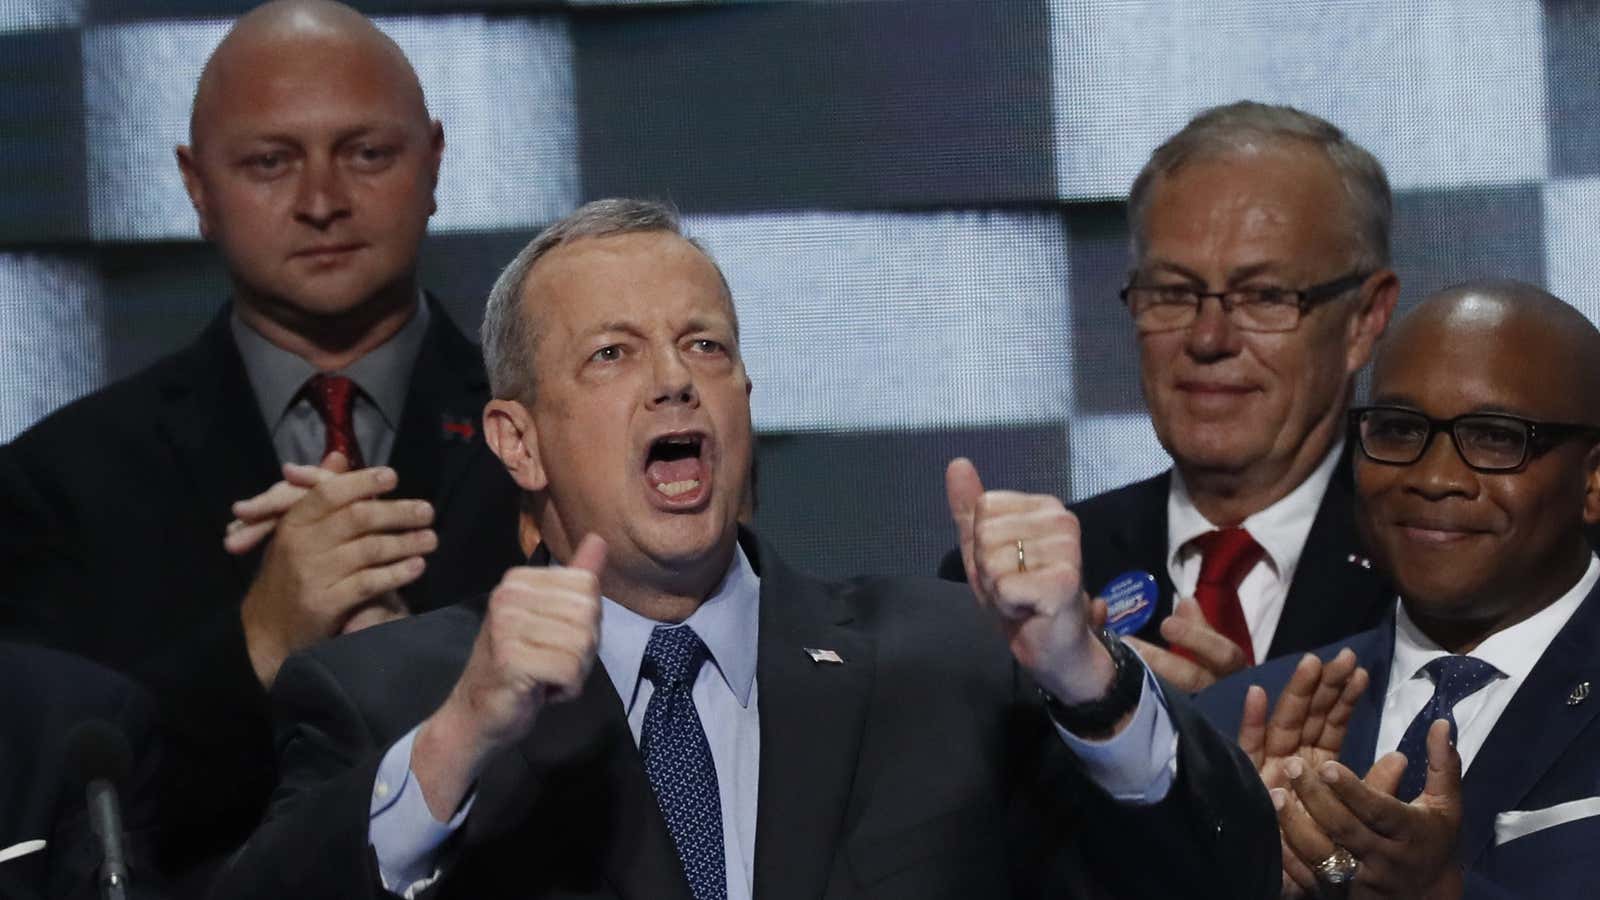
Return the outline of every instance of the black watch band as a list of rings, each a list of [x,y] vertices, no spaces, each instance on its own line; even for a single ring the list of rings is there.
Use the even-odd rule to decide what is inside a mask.
[[[1110,631],[1102,629],[1097,635],[1109,653],[1115,665],[1113,680],[1106,694],[1099,698],[1080,704],[1066,705],[1041,689],[1049,714],[1063,729],[1076,735],[1089,736],[1108,733],[1125,715],[1137,707],[1142,691],[1145,671],[1134,650]]]

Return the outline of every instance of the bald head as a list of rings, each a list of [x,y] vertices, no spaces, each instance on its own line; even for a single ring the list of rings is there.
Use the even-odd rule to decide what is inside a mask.
[[[1600,520],[1600,332],[1580,312],[1543,290],[1524,283],[1500,280],[1467,282],[1432,295],[1394,326],[1379,352],[1372,385],[1373,408],[1361,412],[1354,469],[1362,534],[1377,563],[1398,587],[1412,621],[1431,639],[1453,653],[1466,653],[1487,637],[1530,617],[1568,592],[1587,569],[1593,556],[1583,528]]]
[[[208,60],[199,78],[191,114],[190,143],[199,146],[217,109],[237,94],[248,82],[272,79],[282,65],[316,51],[348,58],[353,54],[376,73],[391,91],[403,96],[420,123],[429,121],[420,81],[400,47],[362,14],[348,6],[328,0],[273,0],[260,6],[238,19]]]
[[[1416,354],[1430,354],[1447,343],[1481,345],[1485,354],[1507,358],[1508,367],[1526,369],[1527,375],[1561,388],[1548,401],[1564,408],[1546,413],[1569,421],[1600,425],[1600,330],[1576,309],[1543,289],[1523,282],[1503,279],[1464,282],[1433,294],[1395,324],[1379,349],[1374,369],[1374,386],[1380,388],[1396,360]]]

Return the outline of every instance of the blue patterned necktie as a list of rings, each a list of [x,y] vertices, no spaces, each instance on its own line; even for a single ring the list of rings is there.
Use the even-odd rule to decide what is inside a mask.
[[[1454,706],[1484,687],[1500,673],[1492,664],[1469,656],[1453,655],[1438,658],[1425,665],[1424,669],[1432,676],[1435,685],[1434,694],[1406,729],[1397,749],[1406,756],[1407,764],[1396,795],[1401,801],[1410,802],[1420,794],[1425,784],[1428,767],[1426,737],[1432,722],[1442,718],[1448,721],[1452,746],[1457,742],[1457,726],[1453,713]]]
[[[642,675],[651,681],[654,689],[646,709],[640,744],[645,767],[695,900],[727,900],[726,862],[718,782],[709,745],[690,692],[697,674],[710,655],[699,637],[687,626],[656,626],[649,640],[643,658]]]

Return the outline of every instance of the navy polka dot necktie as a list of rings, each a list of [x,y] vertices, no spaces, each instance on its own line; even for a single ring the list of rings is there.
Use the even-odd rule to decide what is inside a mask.
[[[1455,705],[1478,691],[1500,674],[1499,670],[1489,663],[1469,656],[1453,655],[1435,659],[1423,667],[1433,678],[1435,688],[1432,697],[1409,725],[1397,749],[1406,756],[1407,764],[1396,795],[1401,801],[1410,802],[1422,793],[1428,768],[1426,739],[1431,723],[1441,718],[1448,721],[1452,746],[1457,742],[1457,726],[1453,713]]]
[[[653,691],[646,710],[640,744],[645,767],[695,900],[727,900],[726,863],[718,781],[709,745],[691,695],[692,685],[709,652],[697,635],[688,626],[656,626],[648,642],[643,659],[642,674],[652,682]]]

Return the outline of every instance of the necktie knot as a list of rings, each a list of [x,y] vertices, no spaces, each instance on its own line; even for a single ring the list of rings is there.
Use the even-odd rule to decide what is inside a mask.
[[[702,641],[690,627],[680,626],[655,626],[645,650],[641,673],[654,684],[657,690],[692,683],[702,665],[709,657],[709,652]]]
[[[335,451],[345,454],[351,469],[361,468],[364,464],[354,428],[354,403],[360,389],[351,378],[341,375],[320,373],[308,379],[303,389],[307,400],[320,416],[325,426],[325,441],[324,456]]]
[[[1423,667],[1433,679],[1435,686],[1435,695],[1442,706],[1451,707],[1480,690],[1501,673],[1497,668],[1484,660],[1462,655],[1449,655],[1432,660]]]
[[[1229,527],[1212,531],[1195,538],[1191,543],[1198,548],[1202,556],[1201,569],[1198,580],[1200,584],[1211,585],[1235,592],[1250,570],[1264,556],[1264,550],[1244,528]]]

